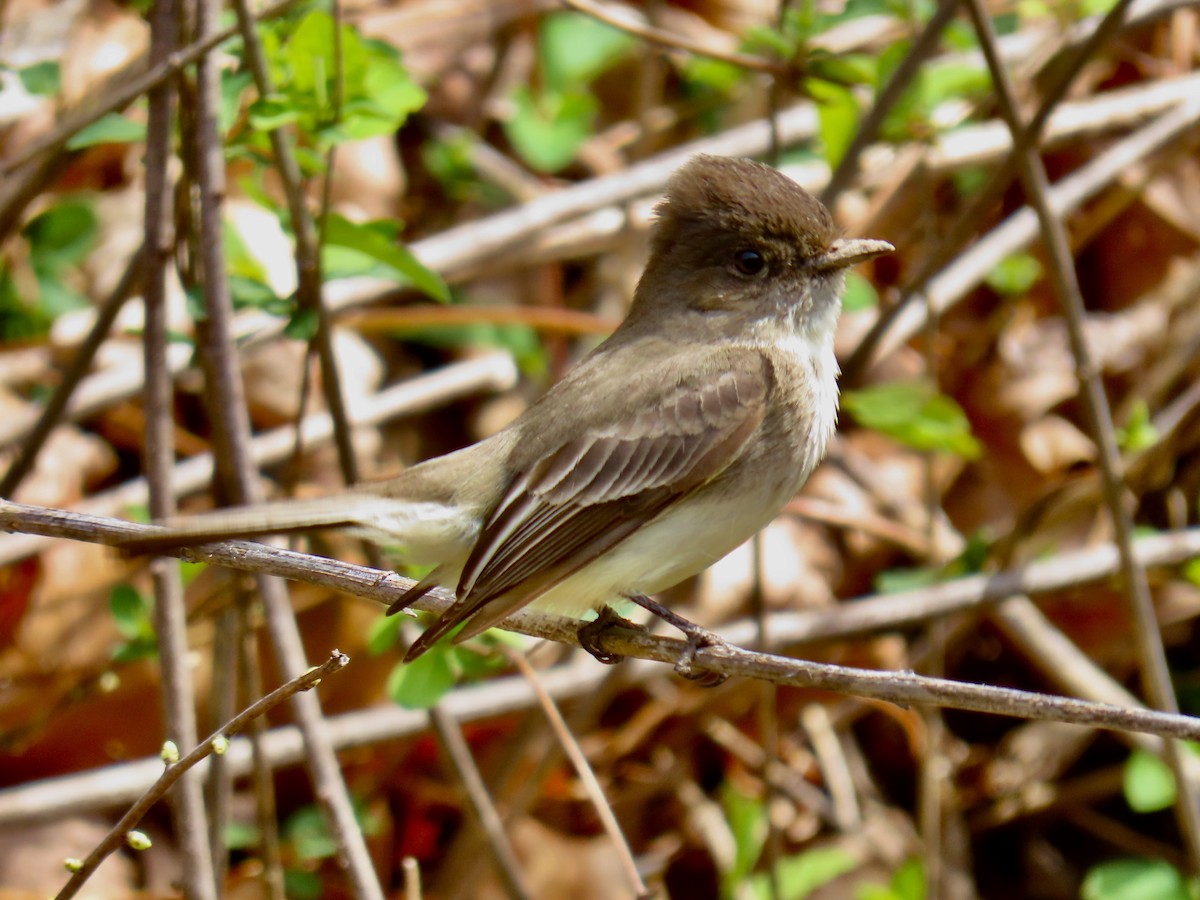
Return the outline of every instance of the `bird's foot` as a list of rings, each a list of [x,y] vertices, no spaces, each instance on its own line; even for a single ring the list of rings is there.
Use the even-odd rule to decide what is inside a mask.
[[[609,606],[605,605],[599,610],[596,618],[580,627],[577,633],[580,646],[597,660],[605,665],[614,665],[622,661],[625,657],[604,650],[600,645],[603,633],[616,626],[645,631],[644,627],[619,615]]]
[[[696,667],[695,658],[698,651],[704,647],[728,647],[727,642],[717,634],[694,623],[677,614],[643,594],[628,594],[627,598],[680,630],[686,638],[686,647],[676,662],[674,668],[677,674],[692,681],[703,687],[717,687],[728,678],[724,674]]]

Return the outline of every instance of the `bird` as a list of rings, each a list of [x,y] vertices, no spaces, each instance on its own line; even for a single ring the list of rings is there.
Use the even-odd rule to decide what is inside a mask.
[[[841,238],[831,215],[818,199],[778,170],[748,159],[696,154],[673,173],[655,210],[649,256],[626,317],[613,333],[507,427],[465,448],[419,463],[388,479],[359,484],[325,497],[234,507],[167,521],[152,534],[124,542],[130,553],[158,552],[224,539],[343,527],[400,552],[404,560],[434,568],[388,609],[401,610],[439,584],[451,588],[457,600],[408,647],[404,660],[412,662],[460,624],[455,643],[474,637],[525,606],[581,619],[594,609],[599,619],[580,625],[580,643],[605,663],[619,659],[602,651],[598,634],[617,617],[611,605],[625,597],[681,628],[688,641],[676,669],[692,676],[696,650],[720,639],[650,598],[700,572],[761,530],[798,491],[822,458],[835,429],[839,401],[834,339],[848,267],[894,250],[887,241]]]

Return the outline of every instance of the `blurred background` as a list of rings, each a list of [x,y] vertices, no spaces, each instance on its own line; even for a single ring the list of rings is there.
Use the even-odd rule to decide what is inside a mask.
[[[147,0],[5,0],[0,14],[0,497],[146,522],[152,509],[142,468],[148,433],[170,436],[166,465],[183,513],[236,498],[225,416],[246,414],[257,474],[248,480],[268,497],[312,496],[458,448],[507,424],[621,321],[644,261],[653,206],[672,170],[697,151],[770,161],[827,202],[845,234],[890,240],[898,250],[851,273],[837,345],[844,372],[839,437],[805,490],[762,535],[671,594],[672,607],[711,628],[741,624],[745,643],[808,659],[1133,704],[1156,646],[1182,711],[1197,712],[1200,563],[1194,562],[1200,476],[1198,14],[1187,2],[993,0],[984,6],[925,0],[406,0],[154,6]],[[336,647],[353,662],[319,687],[307,721],[327,735],[366,854],[356,855],[327,823],[290,706],[262,720],[257,753],[237,742],[186,819],[210,840],[206,857],[160,801],[139,824],[154,846],[109,857],[81,897],[631,897],[631,865],[658,896],[698,898],[1192,898],[1200,849],[1192,789],[1179,791],[1158,740],[1071,726],[892,704],[737,679],[707,691],[650,662],[604,667],[570,647],[494,635],[397,666],[415,625],[368,600],[289,582],[304,658],[318,664]],[[192,562],[164,576],[97,544],[0,534],[0,898],[45,896],[67,881],[63,858],[86,856],[161,769],[165,666],[193,685],[200,736],[290,676],[277,620],[249,577]],[[1111,548],[1128,537],[1106,507],[1105,453],[1126,473],[1120,500],[1148,563],[1149,625],[1131,606]],[[1034,563],[1045,577],[1038,591],[983,607],[979,591],[933,609],[938,585]],[[1043,164],[1068,266],[1057,268],[1019,166],[1023,157]],[[148,289],[164,312],[165,342],[152,365],[170,389],[148,407],[143,391]],[[159,642],[161,581],[183,584],[187,643]],[[1015,143],[983,52],[988,41],[1006,68],[1024,138]],[[322,532],[298,546],[351,562],[380,562],[352,537]],[[889,595],[869,625],[838,613]],[[213,385],[222,360],[241,376],[241,395]],[[556,700],[574,745],[556,730],[536,683]],[[225,37],[173,64],[160,61],[224,28]],[[1079,374],[1105,389],[1109,408],[1090,407]],[[570,758],[576,747],[595,773],[598,795]],[[233,318],[216,324],[212,305],[228,300]]]

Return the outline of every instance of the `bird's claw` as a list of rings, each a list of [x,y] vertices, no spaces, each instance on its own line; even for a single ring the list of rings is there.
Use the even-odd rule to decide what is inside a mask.
[[[717,687],[726,681],[728,676],[722,673],[695,667],[695,654],[703,647],[716,647],[727,648],[728,644],[716,633],[690,623],[691,628],[682,628],[686,637],[686,646],[674,666],[675,672],[682,677],[693,681],[702,687]]]
[[[644,627],[621,616],[608,606],[603,606],[596,618],[580,627],[577,633],[580,646],[598,661],[606,665],[615,665],[625,658],[621,655],[604,650],[601,646],[602,634],[613,627],[623,627],[645,632]]]

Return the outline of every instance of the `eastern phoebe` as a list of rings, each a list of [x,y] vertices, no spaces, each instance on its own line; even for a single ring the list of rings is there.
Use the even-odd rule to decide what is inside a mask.
[[[437,567],[392,606],[393,613],[439,584],[453,587],[459,601],[410,646],[404,660],[411,661],[462,622],[455,642],[473,637],[526,605],[576,617],[594,609],[610,620],[609,602],[623,596],[664,614],[648,597],[702,570],[763,528],[795,494],[822,457],[835,426],[838,396],[833,341],[847,267],[894,249],[884,241],[839,239],[827,208],[786,176],[754,161],[700,155],[675,172],[658,207],[650,254],[628,316],[614,333],[510,426],[477,444],[414,466],[390,480],[363,484],[335,496],[231,509],[169,522],[163,535],[128,542],[128,550],[150,552],[223,538],[274,534],[326,527],[350,527],[381,543],[402,546],[407,560]],[[665,615],[688,634],[689,651],[679,668],[686,671],[696,648],[714,636],[671,613]],[[584,627],[580,638],[599,657],[594,631]]]

